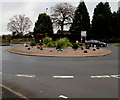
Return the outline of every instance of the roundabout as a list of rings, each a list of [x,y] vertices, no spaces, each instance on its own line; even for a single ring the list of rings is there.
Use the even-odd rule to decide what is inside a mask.
[[[82,48],[84,49],[79,48],[76,50],[74,50],[71,48],[70,47],[62,49],[62,51],[55,50],[57,49],[55,48],[43,48],[43,50],[38,49],[37,46],[32,47],[28,47],[20,46],[19,47],[15,47],[8,50],[8,51],[12,53],[24,55],[35,56],[41,56],[56,57],[87,57],[91,56],[89,57],[99,56],[103,56],[108,55],[112,53],[112,51],[105,49],[101,48],[97,49],[98,48],[93,48],[91,47],[90,49]]]

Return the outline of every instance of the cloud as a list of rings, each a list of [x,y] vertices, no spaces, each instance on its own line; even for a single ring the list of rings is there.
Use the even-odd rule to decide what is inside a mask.
[[[32,26],[31,31],[33,31],[33,29],[35,23],[37,19],[39,14],[42,13],[46,12],[46,8],[48,8],[48,10],[47,14],[50,14],[51,12],[50,8],[52,7],[59,2],[65,2],[66,0],[60,0],[62,1],[56,0],[33,0],[35,1],[31,0],[16,0],[18,1],[14,0],[1,0],[4,2],[0,2],[0,7],[1,7],[0,9],[2,13],[1,15],[0,13],[0,22],[2,22],[2,24],[0,26],[0,32],[8,34],[10,32],[7,29],[7,22],[8,24],[10,17],[11,19],[14,15],[23,14],[24,14],[31,19],[33,23],[33,27]],[[92,17],[95,6],[98,4],[99,1],[107,1],[105,0],[84,0],[88,9],[89,13],[91,17],[92,20]],[[115,2],[111,2],[110,3],[112,10],[112,11],[116,11],[118,8],[118,2],[116,2],[114,1],[118,1],[116,0],[113,1]],[[81,0],[74,0],[74,3],[73,0],[67,0],[68,2],[74,6],[77,7],[80,1]],[[91,2],[87,2],[89,1],[93,1]],[[93,2],[94,1],[98,1],[97,2]],[[107,0],[109,1],[111,0]]]
[[[2,0],[2,2],[79,2],[82,0],[6,0]],[[113,2],[113,0],[83,0],[82,1],[89,2],[104,2],[108,1],[109,2]],[[114,2],[118,2],[120,0],[114,0]]]

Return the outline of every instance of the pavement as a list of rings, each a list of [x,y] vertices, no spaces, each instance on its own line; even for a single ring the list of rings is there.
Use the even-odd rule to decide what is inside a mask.
[[[118,47],[116,47],[111,44],[109,44],[107,48],[104,48],[113,51],[110,55],[94,57],[54,57],[30,56],[14,54],[7,51],[8,49],[23,46],[21,45],[16,45],[8,47],[3,47],[2,50],[2,84],[19,93],[31,99],[32,98],[39,98],[38,100],[42,100],[41,98],[48,98],[46,99],[55,98],[61,98],[66,99],[77,98],[80,100],[85,100],[85,98],[88,98],[88,100],[112,100],[111,97],[114,100],[117,100],[118,96],[118,81],[120,77],[119,78],[118,69]]]

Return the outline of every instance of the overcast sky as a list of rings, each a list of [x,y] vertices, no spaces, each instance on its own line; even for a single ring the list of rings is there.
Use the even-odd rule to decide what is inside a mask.
[[[43,13],[46,12],[46,8],[48,8],[47,13],[47,14],[51,14],[51,9],[49,9],[57,4],[57,3],[64,2],[70,3],[72,5],[76,7],[80,4],[78,3],[82,0],[3,0],[1,1],[0,2],[0,22],[3,22],[0,25],[0,34],[7,34],[11,33],[7,30],[7,22],[8,24],[10,17],[11,19],[14,15],[23,14],[24,14],[32,20],[33,25],[31,29],[32,32],[33,30],[34,24],[36,21],[38,17],[39,13]],[[92,17],[94,9],[98,3],[102,1],[103,2],[109,1],[108,2],[110,3],[111,11],[114,12],[112,11],[117,11],[118,9],[118,1],[120,0],[84,0],[86,5],[87,6],[90,17],[92,20]]]

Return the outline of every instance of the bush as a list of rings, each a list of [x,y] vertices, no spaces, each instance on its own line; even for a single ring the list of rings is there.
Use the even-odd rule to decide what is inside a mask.
[[[73,46],[72,43],[68,42],[66,43],[66,47],[72,47]]]
[[[88,53],[85,49],[84,52],[84,53]]]
[[[101,49],[98,47],[96,47],[96,49]]]
[[[79,48],[79,44],[77,43],[73,43],[72,48],[76,50],[77,49]]]
[[[30,46],[36,46],[36,42],[32,42],[31,41]]]
[[[52,38],[48,37],[45,37],[43,40],[43,44],[47,45],[48,43],[52,42]]]
[[[49,44],[48,42],[46,46],[48,47],[52,47],[51,48],[55,47],[55,43],[53,42],[49,42]]]
[[[72,45],[67,38],[60,38],[60,39],[56,41],[56,48],[64,48],[65,47],[72,46]]]
[[[96,49],[93,49],[93,51],[96,51]]]
[[[90,47],[89,46],[85,46],[86,49],[90,49]]]
[[[81,50],[84,50],[83,46],[82,48],[81,46]]]

